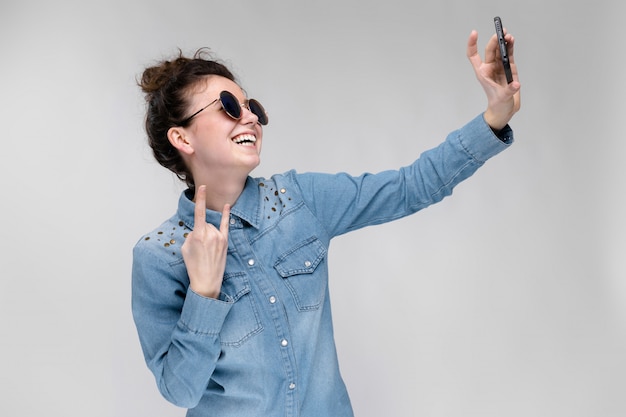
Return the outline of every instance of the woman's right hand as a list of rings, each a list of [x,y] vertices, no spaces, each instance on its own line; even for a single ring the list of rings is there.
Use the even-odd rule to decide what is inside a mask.
[[[188,235],[186,240],[182,246],[182,253],[189,277],[191,289],[198,294],[210,298],[218,298],[220,292],[225,269],[228,241],[230,205],[226,204],[223,209],[221,221],[219,230],[211,224],[206,222],[206,186],[202,185],[197,188],[195,197],[194,228]]]

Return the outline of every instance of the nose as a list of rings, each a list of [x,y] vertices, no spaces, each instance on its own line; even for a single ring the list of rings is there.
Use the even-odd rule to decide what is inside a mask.
[[[241,119],[242,123],[247,124],[249,123],[258,124],[258,116],[251,111],[250,108],[249,103],[246,102],[241,104],[242,110]]]

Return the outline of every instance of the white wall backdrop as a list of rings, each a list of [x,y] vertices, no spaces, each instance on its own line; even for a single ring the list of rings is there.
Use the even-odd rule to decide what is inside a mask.
[[[456,189],[454,196],[410,218],[353,233],[335,240],[330,259],[336,337],[343,371],[357,416],[505,416],[622,417],[626,414],[626,220],[623,119],[626,109],[622,34],[625,5],[614,1],[577,2],[550,0],[424,0],[224,1],[158,0],[56,1],[4,0],[0,6],[1,229],[0,248],[0,359],[0,416],[169,417],[185,414],[161,398],[143,359],[130,312],[131,249],[137,239],[173,213],[182,186],[152,159],[143,130],[143,99],[134,81],[144,67],[181,49],[188,53],[206,45],[230,64],[249,93],[267,105],[272,123],[265,129],[264,162],[254,174],[264,176],[289,169],[359,173],[404,166],[485,108],[485,98],[465,57],[466,39],[472,29],[479,30],[481,51],[493,31],[492,16],[499,15],[517,40],[515,52],[523,88],[523,109],[513,120],[517,143]]]

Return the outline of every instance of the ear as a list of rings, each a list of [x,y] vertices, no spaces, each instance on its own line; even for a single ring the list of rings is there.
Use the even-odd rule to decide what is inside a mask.
[[[168,139],[172,146],[184,154],[191,155],[194,151],[194,150],[190,142],[188,141],[186,133],[184,128],[180,127],[171,127],[168,131],[167,135]]]

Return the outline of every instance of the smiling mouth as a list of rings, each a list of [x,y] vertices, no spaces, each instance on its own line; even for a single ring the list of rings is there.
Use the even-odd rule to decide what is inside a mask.
[[[256,140],[257,140],[255,136],[250,134],[243,134],[238,136],[233,139],[233,142],[239,145],[249,146],[253,146],[256,142]]]

